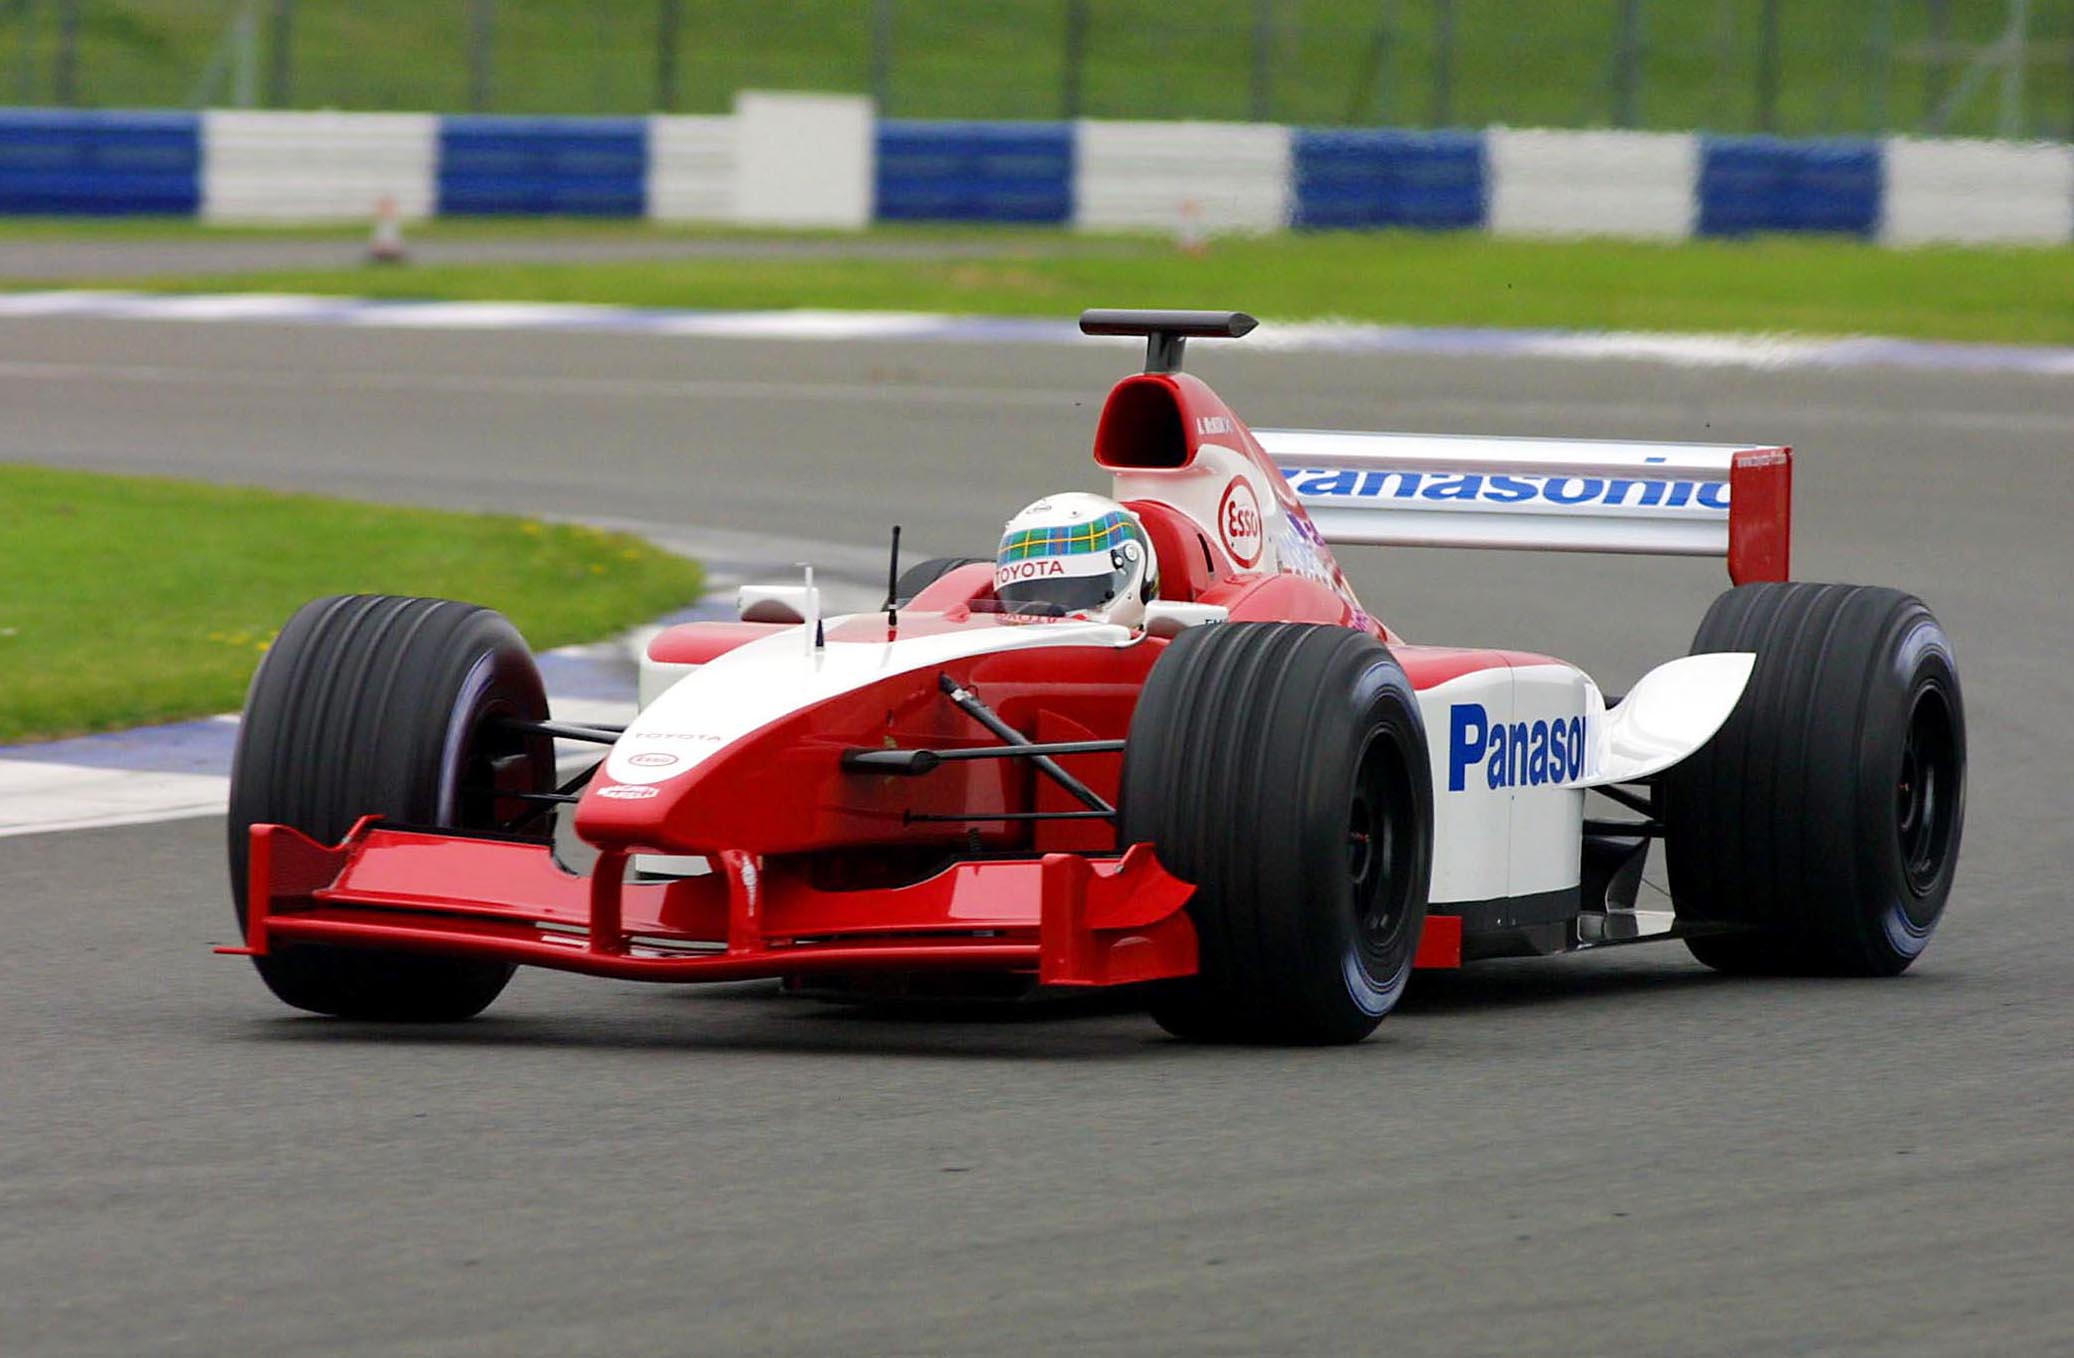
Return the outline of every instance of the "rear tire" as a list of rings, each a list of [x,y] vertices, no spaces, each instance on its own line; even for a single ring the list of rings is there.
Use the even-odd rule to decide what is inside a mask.
[[[274,642],[252,682],[236,747],[230,794],[229,851],[231,882],[240,930],[245,926],[250,826],[260,823],[286,824],[323,843],[338,842],[361,816],[461,830],[495,830],[521,817],[529,805],[509,794],[553,787],[555,762],[549,738],[502,729],[495,718],[547,719],[548,709],[541,677],[522,638],[500,614],[473,605],[441,600],[361,595],[317,599],[296,612]],[[253,959],[264,982],[285,1003],[314,1012],[359,1020],[456,1021],[477,1014],[502,991],[514,970],[507,964],[365,949],[290,944]]]
[[[1950,893],[1963,824],[1966,750],[1963,708],[1950,641],[1922,601],[1894,590],[1862,586],[1772,582],[1733,589],[1717,598],[1697,631],[1692,652],[1752,651],[1758,661],[1729,722],[1696,754],[1669,770],[1659,787],[1671,895],[1680,924],[1710,929],[1686,940],[1695,958],[1722,972],[1887,976],[1904,971],[1925,949]]]
[[[1173,641],[1152,670],[1132,720],[1125,757],[1121,813],[1124,843],[1151,842],[1164,866],[1197,888],[1188,908],[1198,936],[1199,975],[1165,988],[1151,1010],[1162,1027],[1185,1040],[1320,1045],[1359,1041],[1373,1031],[1404,992],[1425,916],[1431,853],[1432,791],[1424,730],[1413,688],[1389,650],[1368,634],[1330,625],[1238,623],[1191,628]]]

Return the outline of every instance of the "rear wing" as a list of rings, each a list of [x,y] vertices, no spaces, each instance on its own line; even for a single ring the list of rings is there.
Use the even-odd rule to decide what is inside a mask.
[[[1627,553],[1726,557],[1731,579],[1737,584],[1789,578],[1792,450],[1781,447],[1255,429],[1254,434],[1328,543]]]

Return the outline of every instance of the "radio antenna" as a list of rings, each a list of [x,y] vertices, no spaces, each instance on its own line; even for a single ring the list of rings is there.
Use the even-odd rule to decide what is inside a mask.
[[[897,593],[900,564],[900,545],[901,527],[897,524],[892,527],[887,593],[885,606],[889,631],[897,627]]]

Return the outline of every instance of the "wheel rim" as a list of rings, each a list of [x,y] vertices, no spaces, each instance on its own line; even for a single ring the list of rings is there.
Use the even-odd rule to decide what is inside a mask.
[[[1346,874],[1351,888],[1349,895],[1359,949],[1373,972],[1381,969],[1406,925],[1412,887],[1411,857],[1415,846],[1414,827],[1408,823],[1413,807],[1409,768],[1401,744],[1387,730],[1372,737],[1361,758],[1348,811]]]
[[[499,718],[518,715],[508,710],[508,704],[498,703],[481,712],[469,739],[463,743],[463,760],[457,772],[453,823],[456,828],[504,830],[537,816],[540,808],[517,795],[542,790],[536,773],[540,763],[532,747],[540,739],[502,725]]]
[[[1918,897],[1926,895],[1940,878],[1948,863],[1959,792],[1957,744],[1949,707],[1941,689],[1928,685],[1917,693],[1906,727],[1895,788],[1894,824],[1903,873],[1911,891]]]
[[[525,716],[499,691],[495,657],[485,656],[474,665],[456,695],[449,717],[448,738],[440,775],[439,823],[456,829],[507,830],[536,816],[539,808],[517,797],[517,793],[540,790],[540,771],[543,761],[551,769],[552,754],[543,750],[544,738],[504,725],[501,718]]]

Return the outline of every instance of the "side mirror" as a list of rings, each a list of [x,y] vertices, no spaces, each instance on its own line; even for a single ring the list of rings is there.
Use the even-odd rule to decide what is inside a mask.
[[[813,610],[810,587],[803,585],[743,585],[738,592],[737,609],[740,620],[746,622],[782,624],[804,624]]]

